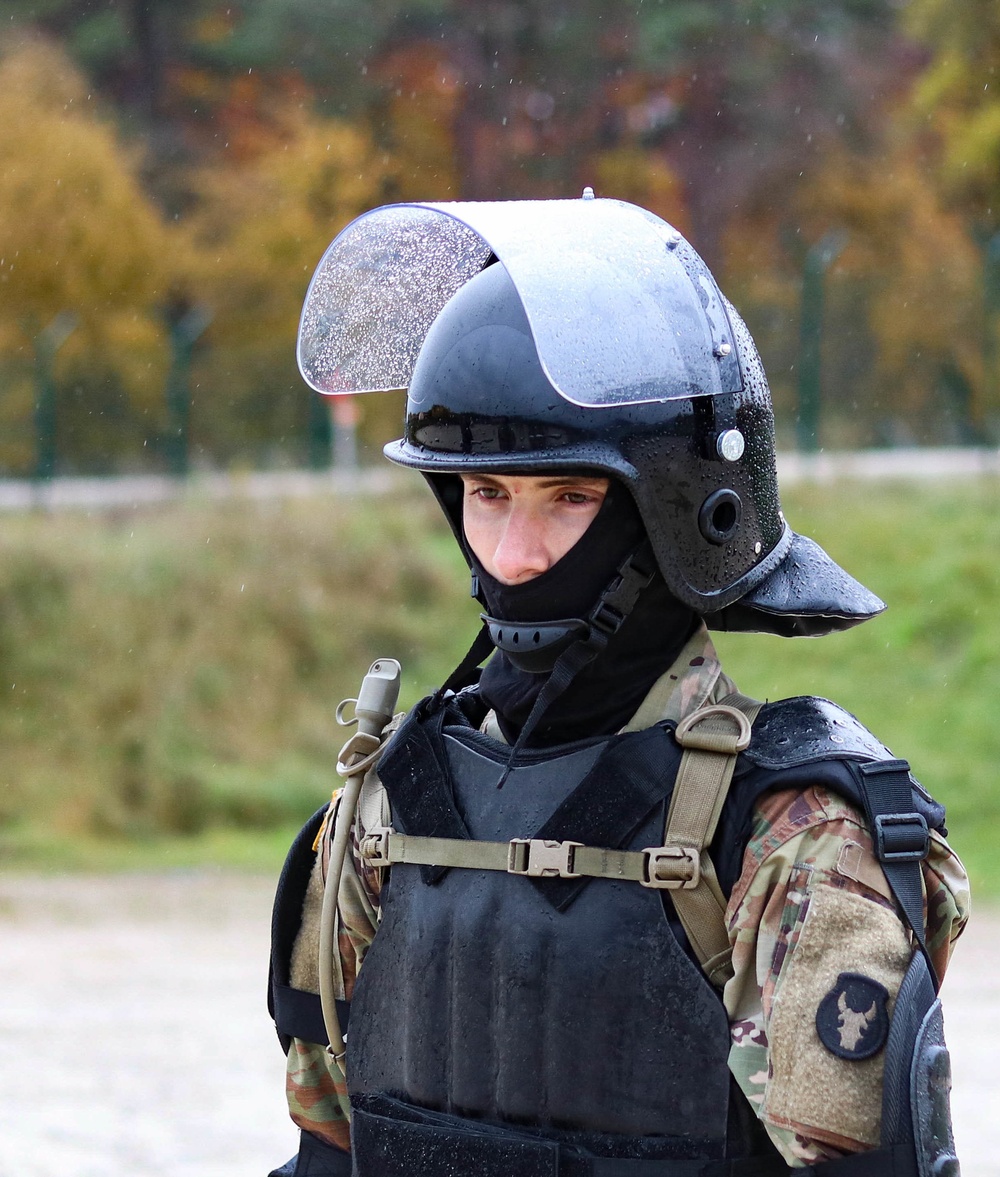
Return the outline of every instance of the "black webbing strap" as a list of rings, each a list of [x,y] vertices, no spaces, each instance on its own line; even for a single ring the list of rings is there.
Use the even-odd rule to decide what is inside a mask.
[[[924,916],[921,864],[929,852],[930,838],[926,818],[915,810],[909,763],[904,760],[897,759],[870,763],[856,764],[855,768],[878,860],[926,961],[936,990],[939,984],[927,950]]]
[[[863,1152],[803,1168],[789,1169],[787,1174],[805,1177],[920,1177],[912,1145],[907,1144]]]
[[[273,1008],[272,1015],[279,1034],[324,1046],[329,1044],[319,995],[273,982],[271,991]],[[342,1033],[347,1033],[350,1013],[350,1002],[338,999],[335,1004]]]
[[[456,806],[441,729],[446,717],[447,707],[443,706],[427,716],[417,707],[403,722],[379,763],[379,777],[388,794],[395,828],[406,834],[454,839],[469,839],[470,833]],[[425,883],[434,883],[444,876],[448,867],[421,865],[420,870]]]
[[[439,702],[448,691],[458,691],[478,680],[478,667],[495,649],[488,627],[484,621],[472,644],[460,663],[451,673],[436,694],[435,699]]]
[[[300,1135],[300,1146],[297,1155],[280,1168],[272,1171],[269,1177],[352,1177],[353,1169],[352,1158],[350,1153],[329,1144],[312,1134],[303,1130]]]
[[[885,1050],[881,1127],[881,1140],[888,1144],[912,1142],[914,1137],[911,1076],[916,1041],[925,1017],[936,1000],[935,987],[924,954],[919,952],[914,955],[897,995]]]
[[[649,814],[672,790],[682,751],[665,728],[655,726],[611,741],[582,781],[532,837],[536,839],[559,841],[578,841],[587,846],[618,848],[624,845]],[[534,878],[530,880],[557,910],[565,910],[592,879],[583,877],[574,879]]]
[[[378,1100],[390,1107],[364,1107],[354,1104],[351,1117],[352,1139],[356,1177],[438,1177],[442,1174],[474,1174],[478,1177],[558,1177],[558,1145],[519,1134],[491,1132],[488,1127],[479,1130],[473,1121],[468,1128],[446,1127],[434,1117],[408,1113],[410,1109],[394,1100]]]
[[[497,786],[502,787],[508,776],[515,757],[527,743],[535,728],[551,705],[567,690],[581,670],[598,656],[631,613],[641,593],[651,582],[656,570],[656,561],[651,543],[647,538],[620,566],[588,618],[588,636],[572,643],[558,658],[515,741],[507,766]]]
[[[287,1052],[292,1034],[282,1029],[277,1017],[277,990],[289,986],[292,951],[301,925],[304,900],[316,856],[312,848],[328,807],[325,805],[315,812],[296,837],[287,855],[277,886],[272,912],[271,935],[271,950],[268,981],[268,1009],[275,1022],[282,1049]]]
[[[560,655],[535,701],[530,712],[511,749],[506,766],[497,784],[497,788],[503,788],[517,755],[527,743],[537,725],[554,702],[567,690],[581,670],[596,658],[608,644],[608,634],[594,628],[587,638],[578,640]]]
[[[283,1049],[287,1052],[291,1037],[325,1046],[328,1042],[319,995],[294,988],[290,985],[291,957],[301,924],[304,901],[316,857],[313,846],[328,807],[324,804],[307,822],[296,837],[286,858],[277,887],[272,916],[271,955],[268,984],[268,1008],[274,1022]],[[336,1001],[341,1026],[346,1029],[349,1018],[350,1002]]]
[[[540,1133],[437,1113],[380,1095],[353,1101],[352,1134],[356,1177],[440,1177],[444,1174],[474,1174],[478,1177],[785,1177],[790,1171],[779,1161],[769,1158],[717,1161],[703,1159],[621,1158],[596,1156],[568,1141],[557,1140]],[[867,1171],[856,1176],[869,1177]]]

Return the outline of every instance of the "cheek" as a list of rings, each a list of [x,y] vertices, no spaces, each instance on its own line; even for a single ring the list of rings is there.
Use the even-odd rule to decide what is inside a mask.
[[[590,527],[600,508],[599,502],[591,508],[562,513],[553,529],[553,545],[557,550],[553,552],[554,560],[560,558],[576,545]]]
[[[468,497],[463,502],[463,530],[468,546],[482,565],[490,572],[492,564],[492,557],[496,547],[495,525],[489,514],[478,507],[477,502],[474,498]]]

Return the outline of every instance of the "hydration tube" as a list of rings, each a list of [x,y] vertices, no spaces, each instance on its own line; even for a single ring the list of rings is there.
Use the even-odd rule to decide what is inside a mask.
[[[336,770],[346,781],[340,798],[325,880],[319,939],[319,974],[322,1011],[329,1042],[328,1051],[337,1062],[343,1062],[346,1049],[337,1014],[333,955],[338,949],[334,939],[340,883],[351,829],[362,785],[367,773],[377,762],[385,745],[382,732],[392,718],[400,687],[400,664],[392,659],[380,659],[373,664],[364,678],[357,700],[347,699],[340,704],[336,714],[337,722],[345,726],[357,723],[357,730],[341,749]],[[354,719],[345,718],[345,707],[354,703]]]

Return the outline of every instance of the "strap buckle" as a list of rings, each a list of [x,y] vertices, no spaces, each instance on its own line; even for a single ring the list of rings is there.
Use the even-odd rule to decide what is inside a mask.
[[[580,872],[573,870],[575,850],[584,844],[573,841],[555,841],[539,839],[513,839],[509,842],[507,871],[512,874],[534,877],[549,877],[572,878],[580,877]]]
[[[920,861],[928,856],[930,841],[927,823],[923,815],[915,812],[876,815],[874,837],[877,857],[881,862]]]
[[[624,620],[623,614],[608,603],[602,600],[588,619],[592,627],[608,637],[613,636],[621,626]]]
[[[674,890],[693,890],[699,886],[701,879],[700,854],[697,848],[677,845],[658,846],[642,850],[643,862],[641,885],[648,888]]]
[[[702,708],[687,716],[679,722],[674,733],[676,742],[684,748],[734,754],[747,748],[750,744],[752,731],[750,719],[742,712],[734,707],[722,704],[714,704]],[[728,734],[717,729],[698,733],[695,729],[704,721],[716,717],[731,721],[735,726],[735,732]]]
[[[359,848],[360,855],[373,867],[386,867],[391,865],[389,857],[389,836],[395,832],[391,827],[377,827],[367,832],[360,841]]]

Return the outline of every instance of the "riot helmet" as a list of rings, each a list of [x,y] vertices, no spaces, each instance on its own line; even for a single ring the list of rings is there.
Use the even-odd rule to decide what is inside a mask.
[[[781,514],[776,475],[773,414],[766,377],[752,337],[697,253],[673,227],[635,205],[587,197],[579,201],[529,201],[387,206],[357,219],[334,241],[316,272],[305,302],[299,341],[299,366],[311,387],[329,394],[407,387],[405,435],[384,449],[390,460],[424,472],[461,542],[461,503],[457,475],[466,472],[540,473],[555,470],[601,473],[624,484],[636,503],[660,573],[671,592],[716,628],[812,636],[852,626],[880,612],[885,606],[807,538],[793,533]]]

